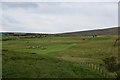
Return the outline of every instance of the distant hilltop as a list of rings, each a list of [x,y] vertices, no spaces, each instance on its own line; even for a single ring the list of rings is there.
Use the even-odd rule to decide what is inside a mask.
[[[30,33],[16,32],[1,32],[0,34],[5,35],[10,35],[17,36],[21,36],[34,35],[60,35],[58,36],[63,35],[78,35],[85,36],[98,35],[118,35],[120,31],[120,27],[113,27],[113,28],[99,29],[92,30],[82,31],[70,32],[62,33],[52,34],[38,33]]]
[[[99,29],[92,30],[80,31],[73,32],[63,33],[61,34],[72,35],[81,35],[85,36],[94,35],[118,35],[118,32],[120,32],[120,27],[113,27],[113,28]]]

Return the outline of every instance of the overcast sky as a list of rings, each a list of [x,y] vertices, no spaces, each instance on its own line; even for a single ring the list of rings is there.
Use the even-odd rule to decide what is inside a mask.
[[[114,3],[103,3],[87,2],[83,3],[79,2],[2,2],[2,5],[0,9],[0,15],[2,12],[2,23],[0,20],[0,24],[2,24],[2,31],[10,31],[17,32],[15,31],[24,32],[33,32],[50,33],[55,33],[73,31],[78,31],[95,29],[106,28],[116,26],[118,25],[118,4],[113,2]]]

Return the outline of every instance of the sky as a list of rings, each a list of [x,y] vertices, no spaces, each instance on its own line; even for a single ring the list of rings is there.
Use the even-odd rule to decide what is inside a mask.
[[[0,0],[3,2],[119,2],[119,0]]]
[[[109,0],[112,2],[108,2],[109,1],[107,0],[103,0],[107,2],[104,2],[64,2],[23,2],[17,2],[14,0],[12,0],[12,3],[6,0],[1,3],[0,4],[1,5],[0,8],[0,15],[2,15],[2,17],[0,19],[0,24],[2,27],[1,31],[16,32],[31,32],[50,33],[59,33],[68,32],[79,31],[96,29],[100,29],[105,28],[114,27],[118,26],[118,3],[113,1],[116,1],[114,0]]]

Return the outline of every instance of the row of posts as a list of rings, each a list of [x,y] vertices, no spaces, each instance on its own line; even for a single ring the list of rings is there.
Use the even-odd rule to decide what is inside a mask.
[[[81,62],[81,64],[85,64],[86,65],[94,70],[98,71],[99,73],[103,75],[104,78],[112,78],[113,76],[109,74],[109,72],[98,65],[87,62]]]

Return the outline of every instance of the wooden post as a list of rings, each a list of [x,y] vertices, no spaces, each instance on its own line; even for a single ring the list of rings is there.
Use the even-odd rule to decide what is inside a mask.
[[[96,65],[94,65],[95,71],[96,69]]]
[[[93,63],[92,65],[92,70],[93,68]]]
[[[119,39],[116,39],[114,45],[114,47],[117,43],[118,41],[119,43]]]

